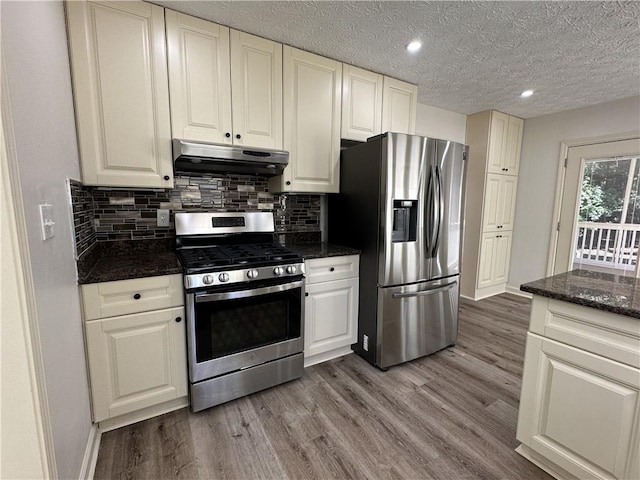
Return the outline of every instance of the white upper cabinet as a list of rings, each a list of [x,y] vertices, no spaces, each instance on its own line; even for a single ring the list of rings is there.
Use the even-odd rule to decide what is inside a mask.
[[[340,124],[341,104],[342,66],[339,62],[284,45],[283,57],[284,69],[283,79],[284,89],[284,149],[290,152],[290,161],[282,176],[274,177],[269,183],[271,191],[315,192],[337,193],[339,188]]]
[[[341,138],[359,141],[365,141],[370,137],[382,133],[382,106],[383,76],[348,64],[343,64],[342,105],[342,125]]]
[[[282,45],[274,42],[166,9],[172,129],[173,137],[189,140],[277,149],[282,149]]]
[[[164,8],[144,2],[99,2],[75,1],[65,3],[66,9],[75,106],[83,182],[88,185],[173,188],[168,88],[166,64]]]
[[[282,45],[272,41],[237,31],[231,30],[230,34],[231,46],[231,70],[233,126],[233,140],[234,144],[275,149],[282,149],[283,141],[282,86]]]
[[[171,111],[172,134],[174,138],[198,141],[232,144],[230,59],[229,52],[229,28],[172,11],[166,10],[169,79]]]
[[[491,122],[489,142],[488,163],[488,172],[518,176],[518,170],[522,140],[524,120],[496,111],[491,111]]]
[[[417,102],[417,86],[395,79],[384,76],[382,118],[382,132],[394,132],[410,134],[415,134],[415,126]]]

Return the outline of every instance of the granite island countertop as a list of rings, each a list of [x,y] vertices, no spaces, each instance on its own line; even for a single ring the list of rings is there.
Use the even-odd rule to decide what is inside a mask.
[[[87,252],[80,257],[77,262],[78,270],[78,284],[85,284],[175,274],[182,273],[182,268],[175,253],[175,247],[172,241],[166,240],[132,240],[134,241],[98,242]]]
[[[640,279],[631,277],[579,269],[534,281],[521,285],[520,290],[533,294],[607,311],[640,319]]]
[[[362,251],[349,247],[341,246],[324,242],[310,242],[308,243],[285,243],[284,246],[289,249],[303,256],[306,260],[318,258],[322,258],[336,256],[355,255],[359,255]]]

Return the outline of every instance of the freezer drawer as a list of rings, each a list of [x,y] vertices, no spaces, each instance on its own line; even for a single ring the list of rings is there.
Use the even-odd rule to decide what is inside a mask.
[[[395,287],[378,287],[377,349],[376,366],[384,368],[430,354],[456,343],[457,334],[459,287],[459,275],[434,281]]]

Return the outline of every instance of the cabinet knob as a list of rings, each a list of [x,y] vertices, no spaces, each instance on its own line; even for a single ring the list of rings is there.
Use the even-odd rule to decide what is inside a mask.
[[[305,297],[308,297],[309,295],[309,293],[307,292],[305,292]]]
[[[290,181],[286,181],[286,185],[291,185],[291,182]]]
[[[178,324],[179,323],[182,321],[182,318],[180,317],[176,317],[175,320]]]
[[[228,138],[232,137],[231,136],[231,135],[228,131],[226,134],[225,132],[225,137]]]
[[[336,269],[334,267],[330,267],[329,271],[332,272]]]
[[[137,300],[141,298],[141,294],[137,293],[133,295],[133,297],[136,301]]]
[[[240,134],[236,134],[235,138],[238,139],[242,138],[241,137],[241,135]]]
[[[497,235],[496,238],[502,238],[502,235]]]
[[[163,177],[165,181],[166,181],[170,180],[170,176],[168,175],[166,175]]]

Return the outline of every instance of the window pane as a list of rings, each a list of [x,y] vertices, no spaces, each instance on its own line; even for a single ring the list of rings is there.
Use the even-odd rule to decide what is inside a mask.
[[[605,223],[621,223],[626,186],[631,160],[626,158],[621,160],[597,160],[587,161],[585,165],[580,202],[579,221],[587,221]],[[640,208],[635,217],[640,219]]]
[[[639,175],[640,163],[639,159],[636,159],[632,183],[631,191],[629,197],[629,201],[627,213],[625,223],[636,224],[640,224],[640,196],[638,191],[639,185]]]

